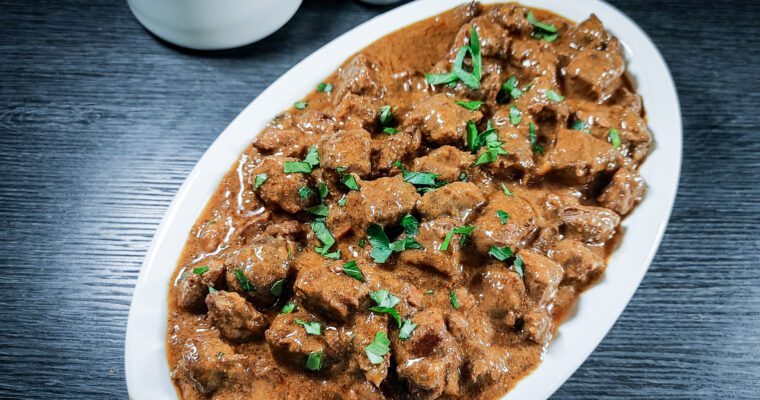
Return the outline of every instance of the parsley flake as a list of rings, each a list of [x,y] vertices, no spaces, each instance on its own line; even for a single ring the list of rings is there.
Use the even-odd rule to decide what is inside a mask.
[[[376,333],[376,334],[373,342],[365,348],[365,352],[368,358],[372,364],[380,364],[385,361],[384,356],[390,352],[390,341],[387,337],[385,332],[380,331]]]

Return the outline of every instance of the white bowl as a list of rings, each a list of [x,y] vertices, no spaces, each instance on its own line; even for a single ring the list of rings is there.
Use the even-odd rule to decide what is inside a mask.
[[[561,326],[543,361],[534,372],[518,383],[504,399],[544,399],[550,396],[584,361],[607,333],[624,309],[646,272],[659,244],[669,218],[677,188],[681,161],[682,126],[678,98],[667,66],[653,43],[637,25],[616,9],[598,0],[553,1],[549,0],[523,0],[525,5],[547,9],[579,22],[594,12],[624,46],[630,72],[643,99],[656,146],[640,170],[649,188],[645,198],[623,222],[624,237],[621,245],[611,257],[604,278],[581,296],[576,312]],[[246,107],[212,144],[192,171],[173,200],[154,238],[139,275],[130,311],[125,348],[126,375],[129,392],[133,399],[176,399],[176,394],[171,382],[166,354],[167,300],[170,279],[189,231],[221,179],[243,150],[271,118],[308,93],[347,58],[382,36],[417,21],[433,16],[460,4],[463,0],[422,0],[402,6],[377,17],[351,30],[320,49],[293,67]]]
[[[216,50],[236,47],[252,43],[269,35],[284,25],[294,15],[302,0],[128,0],[130,10],[143,26],[157,36],[171,43],[184,47],[200,50]]]

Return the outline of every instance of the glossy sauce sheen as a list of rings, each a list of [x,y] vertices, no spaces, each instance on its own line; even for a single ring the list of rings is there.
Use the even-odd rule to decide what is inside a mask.
[[[227,174],[191,232],[171,286],[167,356],[181,398],[497,398],[538,364],[554,332],[581,292],[604,272],[607,255],[619,238],[618,223],[643,196],[645,187],[636,170],[652,145],[641,102],[625,78],[621,47],[594,16],[578,25],[546,11],[532,10],[537,20],[558,27],[559,37],[551,42],[533,37],[539,30],[525,19],[529,10],[515,4],[483,6],[470,3],[381,38],[349,60],[327,80],[333,90],[308,94],[305,109],[293,108],[274,119]],[[476,26],[483,60],[483,75],[475,91],[461,82],[434,86],[425,81],[425,73],[449,73],[459,48],[470,44],[470,26]],[[471,150],[466,139],[469,120],[483,133],[491,122],[503,151],[494,161],[475,166],[489,147]],[[381,289],[399,298],[393,309],[416,327],[406,339],[401,338],[398,324],[386,313],[369,311]],[[410,239],[415,243],[379,262],[366,232],[381,227],[393,243]],[[318,151],[320,164],[310,173],[283,173],[285,163],[302,161],[312,147]],[[323,243],[315,234],[319,219],[337,241],[324,254],[340,251],[338,261],[316,253]],[[439,187],[425,190],[393,163],[398,160],[406,171],[436,173]],[[380,331],[390,339],[389,351],[372,362],[366,350]],[[344,264],[353,259],[362,275],[361,281],[343,272]],[[512,96],[501,86],[513,75],[521,92]],[[322,220],[305,209],[325,204],[328,215]],[[420,227],[406,232],[400,221],[410,214]],[[380,107],[391,106],[392,118],[383,125],[379,120]],[[469,110],[455,101],[483,101],[478,110]],[[321,354],[321,368],[314,372],[315,365],[308,355]],[[319,323],[319,334],[307,333],[307,324]],[[472,227],[471,234],[449,234],[460,227]],[[293,313],[280,313],[285,304],[294,304]],[[359,190],[350,190],[350,177],[356,180]],[[328,190],[324,200],[320,195],[320,183]],[[496,255],[507,248],[515,254]],[[463,63],[469,72],[471,57]]]

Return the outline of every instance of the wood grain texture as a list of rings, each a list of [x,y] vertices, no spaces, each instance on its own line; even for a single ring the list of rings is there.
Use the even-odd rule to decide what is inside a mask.
[[[285,27],[260,43],[232,51],[201,53],[178,49],[151,36],[131,17],[125,1],[65,0],[0,0],[0,222],[0,294],[0,398],[114,399],[127,397],[123,366],[123,344],[130,298],[140,265],[157,226],[176,190],[210,143],[243,107],[291,66],[344,31],[386,10],[352,1],[308,1]],[[760,80],[756,79],[760,57],[760,2],[749,0],[722,3],[712,1],[620,0],[612,2],[643,27],[664,54],[678,86],[684,121],[684,160],[679,191],[670,225],[652,267],[624,314],[594,354],[554,396],[558,399],[638,398],[757,399],[760,392],[760,180]]]

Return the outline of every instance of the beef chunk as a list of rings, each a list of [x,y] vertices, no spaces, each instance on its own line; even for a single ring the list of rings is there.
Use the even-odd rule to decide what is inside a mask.
[[[339,126],[343,129],[349,130],[356,129],[362,129],[372,131],[377,124],[377,118],[378,108],[370,98],[351,94],[347,94],[341,101],[335,111],[335,117],[339,122]]]
[[[454,100],[443,94],[438,94],[431,97],[427,97],[417,103],[407,119],[407,123],[419,127],[425,139],[437,144],[446,144],[461,145],[465,144],[467,121],[479,122],[482,117],[481,111],[471,111],[456,104]]]
[[[359,229],[358,233],[363,234],[367,226],[374,223],[385,226],[395,224],[406,214],[411,213],[420,197],[413,185],[405,182],[401,176],[379,178],[372,181],[361,181],[360,186],[360,191],[352,191],[348,194],[346,207],[354,224],[354,229]]]
[[[534,308],[526,313],[523,318],[522,333],[529,339],[541,345],[546,344],[551,338],[553,331],[553,321],[551,316],[545,309],[539,308]]]
[[[510,62],[514,67],[521,68],[525,76],[526,82],[534,78],[541,77],[547,78],[551,82],[555,84],[558,66],[558,59],[550,44],[544,41],[529,38],[525,39],[515,39],[512,43],[510,50]]]
[[[586,283],[592,281],[603,272],[605,265],[603,257],[594,253],[593,251],[578,241],[570,239],[566,239],[558,242],[553,246],[550,253],[552,258],[561,265],[564,271],[564,280],[576,283]]]
[[[408,340],[393,340],[394,358],[397,364],[396,371],[401,379],[408,382],[410,392],[417,397],[428,398],[436,398],[442,395],[457,396],[460,392],[459,384],[460,380],[459,367],[461,363],[460,349],[455,340],[447,330],[442,311],[437,308],[429,308],[415,314],[411,319],[418,326]]]
[[[429,269],[442,274],[448,277],[457,276],[461,273],[462,267],[459,261],[461,256],[460,252],[459,237],[455,237],[449,242],[448,250],[444,251],[440,250],[441,245],[448,233],[453,229],[462,226],[460,222],[451,218],[441,218],[434,220],[426,221],[420,224],[419,231],[415,239],[422,247],[422,249],[409,249],[400,253],[399,262],[403,264],[412,265]]]
[[[295,261],[295,266],[298,271],[298,275],[294,285],[294,289],[296,296],[304,306],[311,311],[330,319],[341,321],[346,321],[351,313],[355,311],[362,300],[368,293],[368,288],[359,281],[343,273],[341,268],[345,261],[331,261],[312,252],[306,252],[298,256]]]
[[[343,130],[322,138],[319,148],[321,167],[335,170],[339,167],[345,167],[349,173],[354,173],[363,177],[367,176],[371,170],[370,158],[371,144],[371,137],[370,133],[363,129],[355,129],[351,130]]]
[[[188,310],[201,310],[204,300],[209,291],[208,286],[220,288],[224,281],[225,267],[223,261],[213,259],[203,260],[187,267],[186,276],[180,281],[177,293],[177,304],[181,307]],[[194,273],[193,270],[198,268],[203,269],[204,266],[210,268],[201,274]]]
[[[377,63],[361,52],[355,56],[340,68],[335,86],[335,98],[341,100],[347,93],[352,93],[358,95],[366,95],[376,97],[383,92],[383,88],[380,79],[379,67]]]
[[[271,307],[277,299],[271,292],[272,286],[278,281],[286,279],[289,265],[289,254],[293,246],[284,239],[265,236],[260,236],[249,245],[236,252],[225,261],[226,271],[226,279],[228,288],[243,295],[259,308]]]
[[[417,172],[428,172],[438,174],[440,180],[451,182],[458,180],[461,173],[475,161],[474,155],[461,151],[452,146],[442,146],[435,149],[425,156],[415,159],[413,164],[410,169]]]
[[[271,156],[265,158],[261,164],[255,168],[249,178],[248,185],[253,186],[255,176],[259,174],[265,173],[268,178],[257,190],[260,198],[269,206],[275,206],[289,213],[295,213],[309,206],[311,199],[302,199],[299,193],[299,189],[310,185],[306,175],[301,173],[284,173],[284,163],[289,162],[300,161],[298,159],[286,157]]]
[[[640,114],[623,110],[620,119],[620,130],[621,146],[620,150],[622,154],[630,158],[637,163],[642,161],[647,155],[650,149],[652,141],[652,135],[648,127],[644,118]]]
[[[592,48],[587,48],[579,52],[570,62],[566,68],[565,87],[570,95],[601,101],[607,99],[622,83],[621,78],[625,69],[621,52],[617,40],[613,38],[602,51]]]
[[[565,129],[560,129],[557,133],[556,143],[548,156],[548,161],[552,169],[559,172],[562,177],[583,182],[592,179],[598,172],[613,170],[617,166],[615,149],[609,144],[581,131]]]
[[[331,206],[329,210],[328,216],[325,221],[329,230],[336,239],[342,238],[352,231],[352,223],[349,212],[345,207],[341,207],[336,204]]]
[[[267,322],[264,316],[259,312],[241,296],[235,292],[219,291],[207,296],[205,301],[208,308],[208,316],[213,323],[219,330],[222,337],[231,341],[244,341],[253,337],[262,335],[267,326]]]
[[[296,323],[296,319],[307,322],[322,322],[310,314],[302,312],[288,314],[278,314],[265,334],[265,339],[271,350],[278,358],[300,369],[305,369],[307,357],[312,353],[322,352],[323,370],[326,363],[337,361],[328,345],[328,332],[322,324],[320,336],[307,333],[304,327]]]
[[[462,26],[458,32],[449,52],[449,60],[453,61],[457,53],[462,46],[469,45],[471,33],[471,28],[474,26],[477,32],[482,56],[487,57],[497,57],[506,59],[509,55],[510,37],[502,26],[486,16],[482,16],[474,19],[469,23]]]
[[[384,289],[399,298],[400,302],[395,307],[399,312],[401,316],[407,316],[424,307],[425,303],[423,294],[417,286],[405,280],[400,279],[394,275],[388,274],[383,274],[375,278],[371,275],[372,269],[363,270],[367,279],[368,284],[374,283],[372,290]]]
[[[620,215],[625,215],[641,200],[646,189],[644,181],[636,171],[625,167],[623,167],[614,174],[612,180],[597,199],[601,205],[614,211]]]
[[[304,134],[300,131],[296,129],[282,129],[274,127],[268,127],[259,134],[253,143],[253,146],[265,154],[272,154],[290,157],[296,157],[302,153],[305,149],[305,145],[303,139]]]
[[[590,48],[597,49],[601,47],[610,40],[610,36],[597,16],[593,14],[590,17],[583,21],[568,32],[567,36],[571,39],[572,46],[575,48],[580,49]]]
[[[489,18],[501,25],[511,33],[517,35],[526,35],[531,33],[533,28],[532,27],[525,17],[527,14],[527,9],[517,4],[512,3],[508,4],[499,5],[493,9],[487,14]]]
[[[556,262],[546,257],[535,252],[523,249],[518,252],[518,256],[522,258],[525,274],[524,279],[527,289],[529,295],[540,307],[551,303],[555,298],[559,284],[563,276],[563,270]]]
[[[243,374],[243,366],[244,356],[235,353],[231,347],[220,339],[217,330],[199,330],[192,336],[188,338],[182,348],[180,356],[172,376],[181,383],[187,382],[205,395],[209,395],[227,385],[234,385]]]
[[[536,212],[531,204],[517,195],[507,196],[500,191],[490,196],[488,204],[474,223],[475,227],[472,237],[476,250],[486,256],[492,246],[501,247],[508,246],[515,250],[525,246],[526,242],[537,230],[537,219]],[[503,225],[496,211],[503,211],[509,214],[509,218]]]
[[[509,118],[509,113],[510,107],[500,107],[495,113],[492,119],[494,127],[497,128],[497,133],[499,140],[503,143],[502,147],[509,152],[509,154],[500,156],[496,161],[483,165],[482,168],[484,168],[494,175],[506,176],[511,174],[516,171],[528,171],[535,167],[534,154],[534,150],[529,139],[529,123],[534,123],[539,139],[543,130],[540,125],[536,125],[531,116],[527,113],[523,113],[521,123],[517,125],[512,125]]]
[[[477,300],[483,309],[501,329],[510,329],[514,326],[523,306],[526,295],[526,289],[523,281],[517,273],[509,270],[502,264],[490,264],[482,273],[478,275],[475,281],[478,293]]]
[[[350,353],[349,369],[353,370],[357,370],[369,381],[378,388],[382,381],[386,378],[390,362],[390,354],[384,355],[384,362],[375,365],[371,362],[366,354],[366,347],[370,345],[375,339],[376,333],[381,332],[385,333],[388,337],[388,318],[386,314],[368,313],[358,313],[353,315],[350,322],[346,325],[346,329],[351,336],[349,353]]]
[[[470,383],[481,384],[492,381],[499,375],[508,371],[508,354],[492,350],[492,341],[494,330],[488,318],[478,313],[463,313],[459,311],[452,311],[446,317],[446,321],[449,331],[461,346],[463,359],[462,374]]]
[[[450,217],[464,222],[481,206],[486,202],[484,197],[478,186],[472,183],[460,182],[455,182],[432,191],[428,192],[418,201],[417,208],[423,219],[433,219],[441,217]]]
[[[592,243],[601,243],[605,242],[613,237],[620,222],[620,216],[613,211],[601,207],[581,206],[570,206],[563,209],[562,216],[566,236],[583,242]]]
[[[414,129],[409,129],[395,134],[388,135],[384,134],[374,137],[372,143],[372,171],[387,173],[392,167],[394,162],[407,159],[419,149],[421,140],[421,136],[418,130]]]
[[[293,116],[293,123],[295,127],[305,134],[302,139],[306,141],[304,148],[307,148],[314,143],[315,140],[321,136],[332,133],[336,130],[336,123],[335,119],[331,114],[314,109],[308,108],[304,110],[298,110]]]
[[[214,252],[219,246],[224,239],[229,228],[222,218],[206,221],[200,225],[197,222],[191,235],[197,238],[200,248],[207,253]]]

